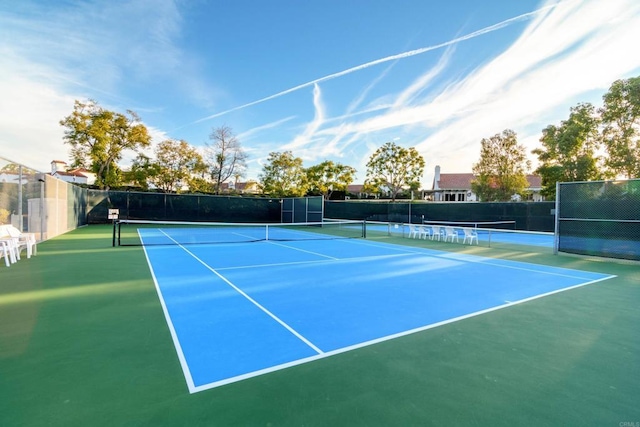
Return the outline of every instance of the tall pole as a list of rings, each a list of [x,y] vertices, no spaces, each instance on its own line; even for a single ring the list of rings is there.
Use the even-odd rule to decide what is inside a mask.
[[[558,255],[559,249],[559,239],[560,217],[560,182],[556,182],[556,196],[554,214],[555,214],[554,223],[554,249],[553,251],[554,255]]]
[[[22,207],[23,205],[23,172],[22,165],[19,165],[18,170],[18,202],[17,213],[19,220],[19,224],[18,229],[22,232],[24,231],[23,211]]]
[[[40,201],[39,205],[40,215],[40,241],[44,241],[45,214],[45,205],[44,207],[45,199],[45,184],[44,173],[40,179],[39,177],[40,187]]]
[[[409,224],[413,223],[412,222],[411,216],[412,202],[414,197],[414,193],[412,189],[411,191],[411,195],[410,199],[408,212],[409,214]]]

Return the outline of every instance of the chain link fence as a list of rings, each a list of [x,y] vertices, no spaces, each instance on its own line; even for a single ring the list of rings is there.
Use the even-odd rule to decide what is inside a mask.
[[[640,260],[640,178],[631,180],[601,181],[566,183],[558,183],[556,208],[557,214],[555,251],[586,255],[634,260]]]
[[[424,221],[468,221],[472,222],[495,221],[515,221],[517,230],[553,232],[554,228],[554,217],[553,210],[555,206],[553,202],[506,202],[502,203],[456,202],[396,202],[392,203],[388,201],[325,201],[325,216],[329,218],[364,220],[387,222],[420,224]]]
[[[92,224],[109,223],[108,214],[109,209],[119,209],[119,219],[170,221],[262,222],[281,222],[281,199],[275,198],[267,198],[181,194],[155,193],[120,191],[89,190],[87,197],[87,221]]]
[[[86,190],[55,178],[50,175],[8,159],[0,157],[0,224],[11,224],[23,232],[35,233],[40,241],[51,238],[86,224]]]

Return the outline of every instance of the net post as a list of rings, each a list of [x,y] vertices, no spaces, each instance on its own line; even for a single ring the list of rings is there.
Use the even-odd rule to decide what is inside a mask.
[[[362,221],[362,235],[364,239],[365,237],[365,240],[367,236],[366,235],[366,219]]]
[[[115,247],[116,245],[116,221],[114,218],[113,222],[113,226],[112,241],[112,247]]]
[[[559,227],[560,209],[559,211],[560,205],[560,183],[558,180],[556,183],[556,194],[555,207],[554,230],[554,245],[553,254],[558,256],[559,244]]]

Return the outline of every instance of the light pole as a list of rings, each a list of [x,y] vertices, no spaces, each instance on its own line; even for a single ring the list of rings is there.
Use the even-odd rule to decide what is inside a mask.
[[[44,214],[45,208],[44,210],[45,197],[44,199],[45,191],[45,179],[42,177],[37,180],[40,182],[40,201],[39,205],[40,225],[40,241],[44,241],[44,231],[45,221]]]

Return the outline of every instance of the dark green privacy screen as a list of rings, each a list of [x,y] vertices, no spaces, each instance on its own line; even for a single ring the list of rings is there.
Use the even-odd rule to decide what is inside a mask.
[[[558,184],[557,219],[557,250],[562,252],[634,260],[640,260],[640,179],[623,181],[599,181]]]
[[[282,223],[322,222],[323,218],[323,196],[317,197],[283,198],[282,200]]]
[[[325,217],[332,218],[419,224],[423,221],[470,221],[474,222],[507,220],[516,222],[516,229],[522,230],[552,232],[554,228],[554,217],[552,211],[556,205],[552,202],[508,202],[504,203],[454,202],[399,202],[391,203],[387,201],[325,201]]]
[[[102,223],[107,222],[108,209],[119,209],[119,219],[170,221],[264,222],[281,222],[281,199],[273,198],[257,198],[229,196],[192,195],[111,191],[90,190],[88,194],[87,214],[89,223]]]

